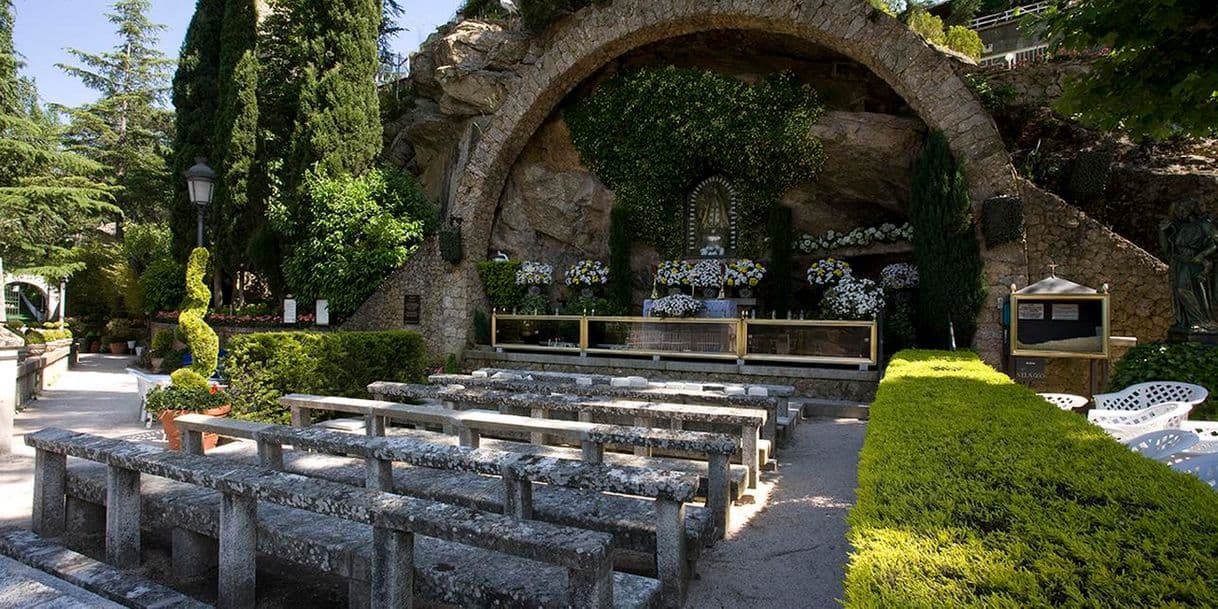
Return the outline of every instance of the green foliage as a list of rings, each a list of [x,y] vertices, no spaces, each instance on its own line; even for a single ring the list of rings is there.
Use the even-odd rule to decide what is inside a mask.
[[[44,344],[59,340],[70,339],[74,336],[71,331],[66,329],[33,328],[24,333],[25,342],[27,345],[36,344]]]
[[[390,272],[403,264],[422,241],[426,223],[435,216],[414,216],[430,208],[418,184],[406,175],[374,170],[357,177],[330,178],[316,173],[310,174],[306,188],[311,221],[306,224],[296,224],[298,217],[291,214],[285,206],[277,205],[271,209],[272,223],[280,234],[287,236],[293,244],[283,264],[286,281],[297,297],[305,301],[321,298],[328,299],[331,313],[340,318],[354,312],[379,285]]]
[[[183,301],[179,318],[179,327],[190,350],[192,357],[191,371],[205,379],[211,376],[215,371],[218,363],[219,343],[217,335],[204,321],[210,299],[210,292],[203,280],[207,270],[209,255],[205,248],[196,248],[191,254],[186,267],[186,296]]]
[[[462,14],[468,18],[487,19],[502,19],[508,17],[509,13],[502,6],[498,0],[466,0],[461,8]]]
[[[945,36],[945,43],[947,47],[971,58],[975,61],[980,61],[984,50],[984,45],[978,33],[964,26],[952,25],[947,28]]]
[[[67,294],[67,309],[74,315],[87,318],[102,319],[112,318],[121,314],[137,315],[143,312],[141,287],[137,276],[120,248],[114,245],[98,241],[93,241],[72,250],[71,260],[82,268],[69,280]],[[180,284],[181,274],[173,279]]]
[[[516,284],[516,275],[522,265],[521,261],[483,261],[478,264],[478,272],[491,307],[500,311],[510,311],[519,307],[525,295],[525,287]]]
[[[521,21],[528,30],[535,34],[543,33],[552,23],[586,6],[597,4],[607,4],[610,0],[517,0]],[[498,0],[465,0],[461,10],[466,17],[489,19],[501,19],[509,16],[508,12],[502,7]]]
[[[884,351],[889,354],[914,347],[916,343],[917,328],[916,324],[917,314],[917,305],[916,298],[907,291],[885,290],[885,316],[883,321],[884,341]]]
[[[344,332],[322,333],[290,332],[247,334],[233,337],[227,346],[229,354],[225,369],[233,396],[234,415],[242,419],[281,423],[288,423],[290,413],[277,402],[282,395],[295,392],[348,397],[368,397],[366,386],[375,381],[420,382],[425,378],[427,361],[426,346],[418,334],[405,331],[383,332]]]
[[[1080,151],[1073,160],[1066,186],[1072,201],[1077,202],[1093,201],[1101,197],[1108,188],[1114,158],[1113,153],[1108,150],[1092,150],[1088,151]]]
[[[177,370],[173,375],[174,381],[172,385],[154,387],[146,396],[146,410],[155,415],[167,410],[177,410],[189,412],[202,412],[230,405],[231,397],[227,392],[217,387],[209,386],[206,379],[199,378],[202,382],[202,386],[193,380],[179,383],[177,379],[187,377],[190,370]]]
[[[170,375],[173,385],[187,389],[207,389],[209,386],[208,378],[188,368],[184,368],[176,370]]]
[[[721,174],[732,180],[739,195],[740,243],[761,243],[768,211],[788,188],[812,179],[825,158],[821,142],[809,132],[823,111],[815,92],[788,73],[776,74],[752,85],[711,71],[670,67],[642,69],[620,75],[605,83],[565,112],[575,145],[585,163],[616,193],[616,204],[629,212],[636,239],[655,246],[665,257],[679,257],[683,248],[683,221],[686,196],[696,184],[711,174]]]
[[[460,263],[464,257],[462,229],[459,223],[452,223],[441,228],[439,235],[439,246],[442,259],[450,263],[455,265]]]
[[[580,296],[567,302],[561,309],[561,313],[565,315],[578,315],[617,316],[627,314],[628,309],[613,301],[593,296],[591,297]],[[526,302],[524,308],[525,312],[538,308],[544,311],[548,308],[544,304],[540,307],[531,306]]]
[[[454,354],[449,354],[446,358],[443,367],[443,372],[446,374],[457,374],[461,372],[460,359]]]
[[[907,18],[907,24],[910,29],[932,43],[939,45],[946,45],[947,40],[943,20],[939,17],[931,14],[923,8],[917,7],[909,12]]]
[[[857,501],[848,518],[852,553],[845,581],[846,609],[889,607],[914,608],[1014,608],[1018,607],[1113,608],[1171,607],[1180,609],[1218,606],[1218,588],[1211,584],[1218,569],[1218,495],[1201,481],[1132,452],[1074,413],[1062,412],[968,353],[902,352],[890,364],[874,401],[859,465]]]
[[[947,22],[949,26],[961,26],[966,25],[976,16],[982,5],[982,0],[951,0],[949,16]],[[948,35],[950,44],[951,31],[949,28]]]
[[[1178,136],[1208,137],[1218,133],[1218,28],[1215,24],[1215,3],[1211,0],[1148,0],[1140,3],[1123,0],[1082,0],[1054,7],[1036,19],[1053,50],[1090,53],[1099,48],[1111,49],[1092,64],[1090,71],[1068,82],[1056,109],[1094,128],[1123,131],[1138,139],[1162,139]]]
[[[634,274],[631,263],[632,256],[631,252],[635,229],[631,226],[629,209],[615,205],[610,213],[609,252],[609,266],[610,274],[608,286],[609,297],[619,310],[628,311],[633,303]]]
[[[1151,343],[1134,347],[1118,361],[1109,380],[1107,391],[1118,391],[1134,384],[1152,381],[1174,381],[1192,383],[1206,387],[1211,396],[1218,396],[1218,347],[1192,343],[1177,344]],[[1218,400],[1213,397],[1190,414],[1190,418],[1218,419]]]
[[[151,314],[157,312],[174,310],[183,300],[185,296],[185,290],[181,278],[184,273],[184,266],[171,259],[163,258],[152,263],[139,278],[139,284],[142,295],[144,312]]]
[[[165,329],[160,329],[153,336],[150,347],[151,354],[156,357],[164,357],[172,351],[174,343],[174,336],[173,332]]]
[[[519,312],[526,314],[547,314],[555,308],[550,305],[549,299],[545,295],[539,294],[527,294],[520,300],[519,307]],[[576,309],[577,304],[569,303],[567,310],[568,314],[582,314],[583,308]],[[599,299],[594,298],[589,300],[604,302]],[[585,300],[582,296],[580,300]]]
[[[172,236],[168,228],[163,225],[155,224],[129,224],[125,226],[122,241],[122,249],[123,255],[136,273],[141,274],[155,262],[159,260],[171,257]]]
[[[989,82],[984,76],[976,74],[966,74],[964,78],[965,82],[973,91],[986,109],[992,111],[1003,109],[1013,103],[1016,95],[1014,87],[1007,82],[996,86]]]
[[[792,249],[793,237],[791,208],[784,206],[776,206],[770,210],[767,222],[767,238],[769,246],[769,264],[767,280],[764,284],[766,299],[774,312],[791,311],[791,296],[793,291],[792,278]]]
[[[910,208],[914,234],[913,245],[920,275],[919,344],[926,347],[944,348],[949,345],[949,323],[954,325],[956,341],[961,346],[971,345],[977,326],[977,317],[985,300],[984,267],[974,226],[973,217],[966,181],[957,164],[942,132],[936,131],[929,136],[915,164]]]
[[[483,311],[476,310],[473,317],[474,335],[476,344],[483,345],[487,345],[491,344],[491,324],[489,316]]]

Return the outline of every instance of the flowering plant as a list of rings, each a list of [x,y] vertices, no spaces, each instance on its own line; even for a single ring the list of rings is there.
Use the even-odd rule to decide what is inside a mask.
[[[807,270],[807,279],[810,284],[821,286],[830,286],[852,276],[852,270],[849,264],[844,261],[830,257],[816,262]]]
[[[883,268],[880,275],[880,284],[883,288],[890,289],[907,289],[917,287],[919,283],[919,274],[917,268],[913,264],[907,263],[891,264]]]
[[[822,303],[825,314],[830,317],[855,320],[873,319],[884,306],[884,298],[882,289],[873,281],[869,279],[847,276],[836,285],[828,290]]]
[[[523,262],[516,275],[516,284],[524,286],[539,286],[550,285],[553,280],[553,266],[539,262],[527,261]]]
[[[154,387],[146,397],[146,411],[157,414],[166,410],[176,410],[192,412],[202,412],[224,407],[231,404],[232,400],[228,392],[215,383],[211,383],[200,386],[175,384]]]
[[[701,310],[703,306],[702,302],[688,295],[681,294],[667,296],[656,300],[652,303],[651,314],[656,317],[688,317],[692,316]]]
[[[582,260],[569,267],[565,273],[564,277],[566,285],[571,287],[584,286],[588,287],[602,285],[608,283],[608,269],[602,262],[591,260]]]
[[[688,275],[690,285],[704,288],[721,286],[723,282],[723,268],[719,262],[714,260],[703,260],[694,264]]]
[[[678,260],[660,262],[656,275],[656,282],[660,285],[675,287],[689,284],[689,274],[693,267],[689,262]]]
[[[817,236],[804,234],[795,242],[795,249],[803,253],[807,254],[847,247],[863,247],[878,243],[892,243],[911,240],[913,236],[913,226],[908,223],[901,225],[886,223],[877,227],[858,228],[846,233],[841,233],[831,230]]]
[[[749,259],[738,259],[728,264],[725,274],[726,280],[726,284],[733,287],[756,287],[765,276],[767,272],[766,268],[760,263]]]

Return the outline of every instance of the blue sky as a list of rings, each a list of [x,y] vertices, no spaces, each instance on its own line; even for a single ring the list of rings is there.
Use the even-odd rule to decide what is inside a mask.
[[[71,106],[94,100],[94,93],[55,67],[55,63],[69,63],[71,59],[63,48],[72,47],[92,52],[111,49],[116,42],[113,26],[104,18],[113,0],[14,0],[16,19],[14,36],[16,48],[27,64],[25,74],[35,77],[43,100]],[[403,32],[395,42],[395,49],[404,55],[410,53],[439,25],[448,21],[460,4],[461,0],[405,0],[406,13],[400,21],[410,31]],[[161,49],[169,56],[176,59],[187,26],[194,10],[195,0],[152,0],[151,19],[168,27],[161,35]]]

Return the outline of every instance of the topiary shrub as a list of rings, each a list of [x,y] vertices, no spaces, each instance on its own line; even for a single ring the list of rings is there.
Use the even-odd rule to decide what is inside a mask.
[[[954,327],[957,345],[970,346],[977,327],[977,317],[984,302],[986,291],[983,275],[984,266],[974,225],[971,204],[965,179],[958,167],[942,132],[936,131],[929,136],[915,164],[910,207],[914,250],[920,276],[919,343],[922,347],[947,348],[950,342],[949,325]]]
[[[969,57],[975,61],[980,61],[984,51],[984,45],[978,33],[966,27],[953,25],[946,30],[945,43],[947,47]]]
[[[502,311],[509,311],[519,308],[525,295],[525,287],[516,284],[517,273],[522,265],[522,261],[483,261],[478,264],[478,272],[482,282],[484,290],[492,308]]]
[[[208,266],[209,254],[205,248],[197,248],[192,251],[186,267],[186,294],[179,317],[179,328],[192,355],[190,370],[204,382],[216,371],[219,351],[219,341],[217,335],[204,321],[210,299],[210,292],[203,280]]]
[[[1108,383],[1107,391],[1118,391],[1134,384],[1152,381],[1172,381],[1192,383],[1206,387],[1212,397],[1189,414],[1191,418],[1218,419],[1218,347],[1193,343],[1167,344],[1162,342],[1136,346],[1116,363]]]

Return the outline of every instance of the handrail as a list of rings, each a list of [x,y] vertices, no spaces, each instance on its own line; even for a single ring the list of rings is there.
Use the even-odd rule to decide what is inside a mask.
[[[977,30],[1001,25],[1028,14],[1038,14],[1048,10],[1053,3],[1049,0],[1042,0],[1042,1],[1027,5],[1012,8],[1002,12],[983,16],[973,19],[969,24],[970,29]]]

